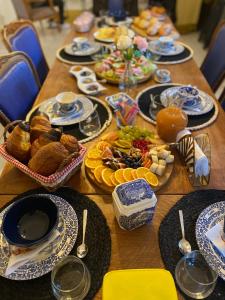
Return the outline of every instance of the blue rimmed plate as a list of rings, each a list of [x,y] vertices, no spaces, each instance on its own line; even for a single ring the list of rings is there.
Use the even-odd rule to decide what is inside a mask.
[[[205,258],[210,267],[225,281],[225,258],[206,236],[206,233],[214,226],[222,221],[224,217],[225,213],[225,201],[221,201],[213,204],[209,206],[200,214],[196,223],[196,238],[198,245],[199,249]]]
[[[184,50],[185,49],[183,45],[177,42],[174,43],[173,47],[167,48],[162,48],[160,45],[160,41],[158,40],[154,40],[149,43],[149,50],[154,54],[162,56],[172,56],[176,55],[181,54]]]
[[[54,240],[45,248],[33,259],[22,266],[12,273],[6,276],[5,273],[8,264],[10,253],[10,248],[2,233],[0,233],[0,275],[6,278],[14,280],[28,280],[37,278],[44,275],[51,271],[57,262],[62,258],[68,255],[71,251],[76,241],[78,232],[78,220],[75,212],[71,205],[67,201],[60,197],[52,195],[48,195],[57,206],[59,210],[59,222],[56,230],[60,233],[58,237]],[[8,207],[0,213],[0,223],[2,220],[3,216],[9,207]]]

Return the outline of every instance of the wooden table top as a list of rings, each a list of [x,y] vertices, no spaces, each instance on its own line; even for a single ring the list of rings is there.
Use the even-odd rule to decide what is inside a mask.
[[[112,197],[96,187],[86,178],[85,173],[83,169],[72,177],[67,184],[80,192],[90,196],[99,206],[106,217],[111,230],[112,244],[112,254],[110,270],[128,268],[163,268],[163,263],[160,254],[158,240],[158,229],[161,221],[168,211],[182,196],[194,190],[190,184],[183,164],[177,155],[173,174],[167,184],[157,192],[158,198],[158,202],[152,225],[144,226],[132,232],[123,231],[119,227],[114,216],[112,205]],[[210,126],[195,133],[204,132],[209,134],[212,150],[212,162],[211,179],[208,188],[225,189],[225,163],[224,156],[225,152],[222,146],[225,142],[224,125],[224,111],[219,107],[219,114],[217,120]],[[68,72],[71,66],[56,60],[46,79],[38,96],[35,104],[37,104],[63,91],[69,91],[78,92],[76,81]],[[38,186],[33,180],[7,163],[0,177],[0,206],[10,200],[13,196]],[[213,96],[211,89],[193,59],[184,63],[165,66],[170,70],[173,83],[190,84],[194,85]],[[137,119],[137,125],[150,130],[155,130],[155,127],[138,116]],[[118,88],[112,85],[106,84],[107,88],[106,92],[99,97],[104,100],[105,96],[113,94],[118,92]],[[138,85],[134,92],[133,96],[143,89],[154,84],[153,79],[148,82]],[[71,31],[66,38],[65,44],[70,43],[72,39],[76,35],[74,31]],[[114,119],[112,123],[103,134],[116,129],[116,124]],[[96,142],[97,139],[84,145],[88,147]],[[100,290],[95,299],[101,299],[101,292]],[[88,37],[92,37],[92,32],[84,35]]]

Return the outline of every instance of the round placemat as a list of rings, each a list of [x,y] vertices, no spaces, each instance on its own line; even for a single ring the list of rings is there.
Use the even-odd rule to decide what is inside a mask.
[[[198,249],[195,234],[195,228],[196,222],[199,216],[204,209],[210,205],[216,202],[224,201],[225,197],[225,191],[221,190],[216,190],[212,189],[210,190],[201,190],[190,193],[180,199],[170,210],[163,220],[160,225],[159,232],[159,243],[161,255],[163,261],[166,268],[172,273],[175,279],[175,268],[178,262],[182,257],[182,255],[179,250],[178,245],[179,240],[182,239],[179,219],[179,215],[178,211],[183,210],[185,229],[185,236],[192,246],[192,250]],[[207,299],[210,300],[224,300],[225,296],[224,281],[220,278],[218,278],[216,287],[214,291]],[[187,300],[192,299],[182,293]]]
[[[62,126],[64,134],[69,134],[75,136],[80,143],[84,143],[89,141],[95,138],[101,134],[110,124],[112,120],[112,114],[110,109],[107,104],[106,104],[101,100],[97,98],[90,96],[85,96],[88,98],[93,102],[93,105],[98,104],[97,109],[96,109],[99,115],[99,117],[101,125],[101,129],[97,132],[91,136],[89,137],[83,134],[79,129],[79,123],[71,125],[63,126]],[[34,116],[38,113],[39,106],[42,104],[40,103],[39,105],[35,106],[29,114],[30,118],[26,120],[28,121]],[[57,126],[51,126],[54,127],[59,127]]]
[[[176,86],[177,86],[182,84],[171,84],[165,83],[167,84],[154,85],[145,89],[138,94],[136,99],[138,103],[139,110],[139,114],[147,121],[155,125],[156,121],[151,117],[149,113],[150,95],[156,96],[161,94],[165,89]],[[200,115],[188,116],[188,122],[187,129],[191,130],[192,131],[201,129],[206,127],[212,124],[216,119],[218,115],[218,104],[217,106],[215,99],[214,101],[214,108],[209,112],[205,114]],[[163,105],[162,108],[164,108]]]
[[[51,194],[64,198],[75,210],[78,218],[78,224],[82,224],[82,216],[84,208],[88,210],[88,218],[86,234],[86,239],[89,251],[87,255],[83,260],[87,266],[91,274],[91,287],[88,294],[85,298],[85,300],[91,300],[95,295],[101,286],[104,275],[108,270],[111,256],[111,242],[110,231],[105,218],[101,211],[95,203],[87,197],[77,192],[70,188],[64,187]],[[51,273],[48,274],[36,279],[25,281],[15,281],[0,277],[0,281],[1,299],[8,300],[16,299],[17,300],[56,300],[52,293],[51,286]],[[49,193],[49,192],[42,188],[29,191],[18,196],[1,209],[2,210],[11,203],[16,200],[25,195]],[[79,225],[78,236],[75,245],[70,254],[72,255],[76,255],[77,246],[81,244],[82,240],[82,225]]]
[[[182,63],[189,60],[193,57],[193,51],[189,46],[185,44],[180,42],[180,44],[184,46],[184,51],[181,53],[176,55],[170,56],[159,56],[159,58],[155,60],[154,59],[155,54],[154,56],[153,54],[153,62],[156,64],[177,64]]]

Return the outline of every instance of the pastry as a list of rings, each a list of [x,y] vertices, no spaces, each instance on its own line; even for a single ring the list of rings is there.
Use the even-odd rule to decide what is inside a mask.
[[[140,17],[146,20],[150,20],[151,18],[151,11],[149,10],[145,10],[141,12]]]
[[[134,25],[138,26],[141,19],[140,17],[135,17],[133,23]]]
[[[47,132],[51,130],[51,125],[49,120],[44,116],[36,116],[32,118],[31,123],[31,143],[35,140],[42,134]]]
[[[33,127],[37,125],[45,125],[47,120],[49,124],[50,124],[48,115],[44,113],[38,113],[40,114],[36,115],[33,117],[32,118],[30,122],[30,126]]]
[[[62,134],[60,141],[60,142],[69,152],[70,153],[79,152],[80,148],[79,144],[77,140],[74,136],[66,134]]]
[[[8,137],[6,142],[6,146],[7,152],[17,159],[21,162],[25,162],[25,163],[29,160],[31,144],[30,141],[30,127],[28,123],[26,122],[20,122],[13,130]]]
[[[148,28],[149,24],[149,21],[145,20],[146,19],[141,19],[138,26],[140,27],[138,28],[144,29]]]
[[[40,148],[30,160],[28,164],[29,168],[35,172],[44,176],[48,176],[54,173],[63,165],[69,162],[69,153],[67,149],[59,142],[52,142]]]

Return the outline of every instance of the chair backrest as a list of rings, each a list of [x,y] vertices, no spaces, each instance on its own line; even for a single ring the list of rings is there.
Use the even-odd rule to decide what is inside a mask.
[[[217,28],[214,33],[213,36],[212,40],[210,44],[208,52],[204,61],[201,67],[201,70],[207,80],[213,91],[214,91],[218,88],[222,81],[225,76],[225,22],[222,22]]]
[[[17,15],[18,19],[29,19],[30,17],[28,7],[25,2],[24,0],[11,0]]]
[[[10,121],[19,120],[17,119],[23,120],[33,104],[35,100],[40,89],[40,83],[35,69],[29,57],[22,52],[14,52],[6,55],[0,56],[0,110]]]
[[[43,83],[47,75],[49,69],[42,49],[37,32],[31,21],[27,20],[20,20],[11,23],[7,25],[5,25],[2,31],[3,40],[5,44],[9,51],[22,51],[26,53],[31,59],[37,71],[41,84]]]

